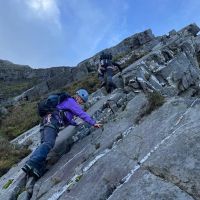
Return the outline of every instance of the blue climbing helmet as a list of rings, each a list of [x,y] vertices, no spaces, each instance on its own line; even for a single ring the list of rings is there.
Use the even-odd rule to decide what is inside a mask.
[[[89,96],[88,92],[84,89],[80,89],[75,93],[85,102],[87,102]]]

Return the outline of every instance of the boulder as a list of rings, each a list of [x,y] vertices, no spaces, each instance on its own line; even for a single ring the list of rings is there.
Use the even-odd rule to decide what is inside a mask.
[[[194,36],[198,35],[197,34],[200,30],[200,28],[194,23],[192,24],[191,24],[185,27],[179,31],[177,32],[180,34],[192,34]]]

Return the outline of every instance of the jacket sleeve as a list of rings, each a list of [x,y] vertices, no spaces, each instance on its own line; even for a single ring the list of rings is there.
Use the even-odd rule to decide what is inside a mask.
[[[84,111],[83,110],[80,106],[80,105],[75,102],[74,106],[69,109],[73,112],[71,113],[73,113],[77,116],[79,117],[86,122],[93,126],[96,122],[96,121],[91,118],[90,115],[89,115]]]
[[[96,122],[96,121],[91,118],[90,115],[89,115],[85,112],[83,110],[79,104],[72,98],[70,98],[62,105],[62,109],[64,109],[69,110],[69,111],[83,120],[93,126]]]

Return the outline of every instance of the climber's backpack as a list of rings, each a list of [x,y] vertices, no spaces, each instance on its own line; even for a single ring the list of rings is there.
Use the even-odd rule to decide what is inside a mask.
[[[62,102],[66,99],[70,97],[70,95],[64,92],[59,93],[53,94],[50,95],[46,98],[42,100],[38,103],[38,113],[40,117],[44,117],[44,116],[53,112],[56,110],[56,106]]]
[[[100,58],[100,62],[101,66],[106,67],[112,64],[112,55],[110,54],[105,53],[101,55]]]

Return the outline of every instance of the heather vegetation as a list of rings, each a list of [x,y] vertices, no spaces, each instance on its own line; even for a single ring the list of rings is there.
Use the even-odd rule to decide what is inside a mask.
[[[0,80],[0,89],[2,97],[6,99],[10,97],[16,96],[20,94],[26,90],[32,87],[36,84],[37,84],[37,80],[35,79],[29,79],[31,80],[16,81],[10,82],[6,82],[2,80]]]
[[[39,118],[37,115],[37,102],[24,102],[22,103],[12,107],[8,108],[9,113],[3,118],[1,122],[0,133],[2,135],[9,140],[13,139],[18,136],[25,131],[31,128],[37,124],[38,124],[39,120]]]
[[[91,73],[91,75],[90,75],[84,79],[83,80],[74,82],[68,86],[63,87],[62,89],[63,91],[67,91],[70,95],[73,95],[75,91],[81,88],[83,88],[87,89],[87,90],[90,94],[97,90],[100,85],[99,86],[99,81],[96,73]]]
[[[7,172],[10,168],[11,167],[15,164],[19,162],[22,158],[26,157],[30,152],[31,151],[23,147],[21,147],[14,145],[10,144],[5,138],[4,140],[1,136],[0,141],[0,177]]]

